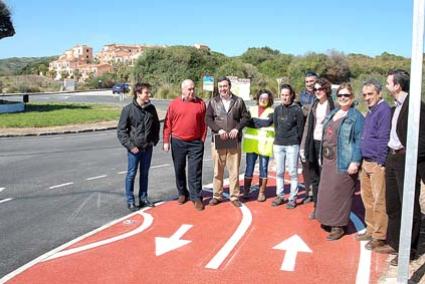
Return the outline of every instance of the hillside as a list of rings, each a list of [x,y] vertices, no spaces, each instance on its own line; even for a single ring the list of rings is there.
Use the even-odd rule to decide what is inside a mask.
[[[25,74],[29,74],[28,70],[34,68],[38,68],[39,65],[43,65],[48,67],[48,62],[55,60],[59,56],[50,56],[48,57],[15,57],[3,59],[0,59],[0,76],[10,75]]]

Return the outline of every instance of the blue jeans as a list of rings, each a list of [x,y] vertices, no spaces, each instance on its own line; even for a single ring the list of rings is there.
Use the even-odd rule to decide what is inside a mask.
[[[290,194],[289,201],[295,201],[297,196],[298,190],[298,165],[299,145],[290,145],[286,146],[282,145],[273,145],[274,156],[276,163],[276,196],[283,197],[284,193],[284,181],[285,165],[287,168],[291,181]]]
[[[264,178],[264,179],[268,177],[268,169],[269,157],[256,154],[257,153],[246,153],[246,166],[245,177],[248,178],[252,178],[257,157],[259,157],[260,178]]]
[[[143,199],[147,198],[148,182],[148,176],[152,158],[153,146],[149,146],[149,147],[142,151],[136,154],[131,153],[133,152],[128,151],[128,169],[126,178],[125,183],[125,191],[128,204],[135,204],[134,191],[134,182],[137,171],[140,163],[139,188],[139,201]]]

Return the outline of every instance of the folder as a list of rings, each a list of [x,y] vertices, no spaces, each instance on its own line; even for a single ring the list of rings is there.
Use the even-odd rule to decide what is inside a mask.
[[[215,134],[214,137],[215,148],[216,150],[223,149],[230,149],[237,148],[238,146],[238,138],[231,139],[229,138],[225,140],[223,140],[221,139],[219,134]]]

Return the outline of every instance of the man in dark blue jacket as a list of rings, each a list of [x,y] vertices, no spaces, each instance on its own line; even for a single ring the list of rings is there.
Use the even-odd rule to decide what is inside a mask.
[[[362,170],[360,174],[361,188],[361,195],[365,210],[365,222],[367,227],[366,232],[356,235],[357,240],[369,241],[365,246],[369,251],[385,245],[388,220],[385,203],[385,162],[388,151],[387,145],[389,140],[391,125],[391,108],[383,99],[381,94],[382,86],[380,82],[372,79],[365,82],[362,88],[363,97],[367,104],[369,109],[365,119],[360,145],[363,157]]]
[[[132,102],[123,108],[117,129],[117,135],[120,142],[127,150],[128,162],[128,169],[125,184],[125,190],[127,201],[127,206],[130,211],[134,211],[139,210],[135,203],[134,193],[134,180],[137,173],[138,166],[140,163],[139,188],[139,207],[149,206],[153,208],[154,204],[147,198],[148,181],[149,167],[150,169],[153,147],[159,142],[159,135],[160,125],[156,109],[151,103],[149,99],[151,93],[149,84],[145,83],[137,83],[133,89],[134,98]]]

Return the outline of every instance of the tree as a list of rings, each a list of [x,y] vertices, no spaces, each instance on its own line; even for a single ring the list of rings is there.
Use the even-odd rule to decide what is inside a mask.
[[[0,0],[0,39],[6,37],[14,36],[15,32],[11,19],[11,17],[10,12],[8,8],[2,0]]]
[[[201,79],[204,74],[213,74],[222,61],[225,56],[205,50],[200,50],[193,47],[179,46],[174,46],[165,48],[154,48],[146,50],[138,59],[135,64],[133,71],[133,79],[136,81],[143,81],[148,82],[153,85],[154,92],[160,85],[166,85],[177,86],[185,79],[190,78],[197,84],[201,83]]]
[[[332,50],[329,54],[325,64],[325,69],[321,75],[326,78],[331,82],[337,84],[344,82],[348,82],[351,74],[349,66],[344,54],[343,53]]]

